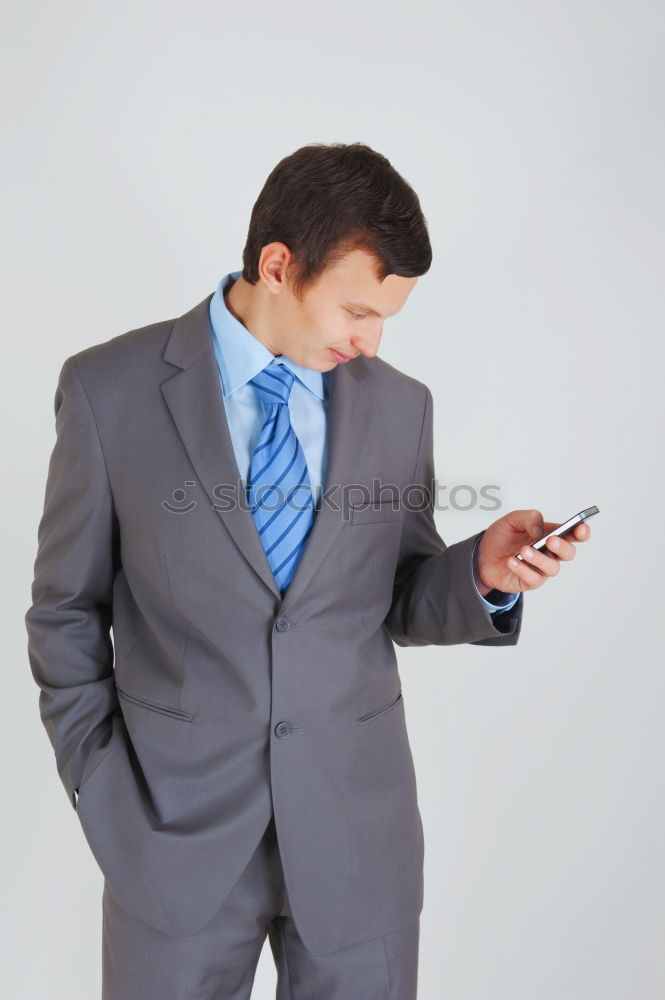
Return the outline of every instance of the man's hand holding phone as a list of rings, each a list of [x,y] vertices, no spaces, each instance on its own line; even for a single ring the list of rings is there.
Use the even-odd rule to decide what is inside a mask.
[[[511,511],[490,525],[478,543],[476,568],[481,583],[480,592],[485,596],[492,590],[508,593],[535,590],[559,572],[561,561],[571,561],[576,555],[575,542],[588,541],[591,530],[584,520],[599,511],[596,506],[581,512],[562,524],[544,521],[541,512],[536,509]]]

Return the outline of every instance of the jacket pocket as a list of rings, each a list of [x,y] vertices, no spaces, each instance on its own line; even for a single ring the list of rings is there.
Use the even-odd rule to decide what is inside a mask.
[[[402,516],[402,509],[399,503],[395,507],[393,499],[381,501],[368,501],[367,503],[350,507],[350,515],[351,525],[367,524],[372,523],[380,523],[400,520]]]
[[[357,721],[360,723],[365,723],[389,712],[401,702],[402,698],[402,692],[400,691],[396,698],[389,703],[358,718]]]
[[[149,710],[181,720],[190,722],[195,718],[193,714],[180,709],[149,700],[123,690],[116,682],[116,688],[120,697],[132,703]]]

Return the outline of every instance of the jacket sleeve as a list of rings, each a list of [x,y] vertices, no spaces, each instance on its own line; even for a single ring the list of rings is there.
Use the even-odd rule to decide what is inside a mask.
[[[484,531],[451,545],[446,545],[437,532],[433,514],[435,485],[433,451],[433,399],[429,388],[425,387],[425,406],[420,440],[412,483],[420,488],[412,492],[420,495],[422,502],[410,504],[404,515],[398,562],[393,588],[393,599],[385,623],[394,642],[399,646],[444,645],[467,643],[481,645],[514,645],[518,642],[523,610],[523,593],[509,611],[494,615],[486,608],[473,579],[473,547]]]
[[[109,481],[94,416],[81,379],[74,355],[62,364],[54,399],[56,439],[49,463],[31,592],[32,603],[25,616],[31,672],[40,689],[39,712],[55,753],[57,770],[74,808],[90,749],[104,746],[112,731],[112,716],[119,708],[113,673],[113,647],[110,636],[114,569],[118,535]]]

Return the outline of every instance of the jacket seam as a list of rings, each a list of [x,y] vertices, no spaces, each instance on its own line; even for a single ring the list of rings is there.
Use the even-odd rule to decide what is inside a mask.
[[[88,393],[80,373],[80,370],[75,355],[72,359],[78,380],[80,384],[89,410],[91,415],[100,452],[104,465],[110,494],[113,502],[113,495],[107,461],[104,451],[97,421]],[[115,504],[112,502],[113,508],[115,512]]]
[[[415,484],[416,472],[419,466],[421,457],[422,449],[423,437],[427,412],[428,397],[429,389],[423,382],[424,393],[425,397],[423,413],[420,431],[416,458],[411,478],[411,482],[409,485]],[[398,561],[401,557],[402,553],[402,539],[406,517],[402,522]],[[393,583],[393,599],[395,595],[396,581],[394,578]],[[428,489],[430,484],[426,484]],[[433,505],[432,497],[431,500]]]
[[[427,411],[427,396],[429,391],[427,386],[424,386],[425,392],[425,400],[418,445],[416,460],[411,478],[411,482],[414,483],[416,474],[421,457],[422,443],[425,426],[425,422]]]

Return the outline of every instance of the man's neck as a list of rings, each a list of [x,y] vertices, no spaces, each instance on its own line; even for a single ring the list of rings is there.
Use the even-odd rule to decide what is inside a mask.
[[[268,343],[253,331],[259,328],[267,325],[259,321],[260,306],[257,309],[258,301],[257,289],[239,276],[224,294],[224,301],[229,312],[261,343],[276,357],[280,357],[282,353],[276,345]]]

